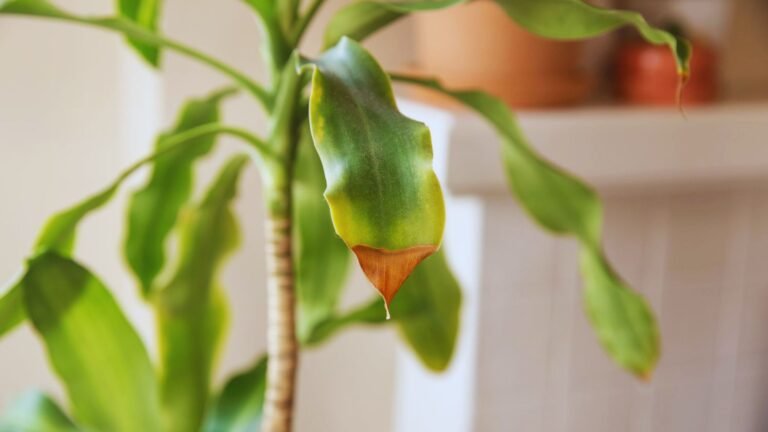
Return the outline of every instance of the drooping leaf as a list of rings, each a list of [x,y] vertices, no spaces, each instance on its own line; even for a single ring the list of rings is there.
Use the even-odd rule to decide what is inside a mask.
[[[256,432],[260,431],[266,385],[267,359],[265,355],[253,367],[231,378],[224,387],[221,393],[214,401],[209,411],[203,428],[203,432]]]
[[[76,432],[79,430],[53,399],[38,391],[28,391],[12,403],[0,419],[0,432]]]
[[[651,310],[644,298],[629,288],[601,254],[591,252],[586,249],[582,252],[581,266],[585,287],[585,306],[588,317],[596,331],[601,343],[617,362],[644,380],[649,380],[660,355],[659,340],[659,332]]]
[[[164,430],[171,432],[185,432],[199,429],[208,403],[210,382],[218,349],[226,322],[227,311],[221,290],[216,289],[217,274],[223,261],[239,244],[238,228],[230,204],[236,194],[237,184],[241,171],[248,161],[247,156],[236,156],[228,162],[210,188],[201,204],[186,211],[181,217],[180,259],[174,275],[166,286],[158,291],[155,299],[160,349],[161,400],[163,406]]]
[[[157,31],[159,17],[161,6],[161,0],[118,0],[118,8],[120,15],[147,30],[153,32]],[[152,66],[158,67],[160,62],[160,52],[157,45],[147,43],[143,40],[129,37],[128,40],[131,46],[136,49],[140,56],[146,60]]]
[[[396,10],[389,6],[378,2],[370,1],[358,1],[345,6],[338,10],[327,24],[324,36],[324,47],[331,47],[335,45],[345,36],[358,41],[362,41],[370,35],[406,15],[406,13]]]
[[[688,77],[691,49],[689,42],[670,33],[652,26],[637,12],[596,7],[581,0],[495,0],[507,13],[510,17],[523,27],[534,33],[544,37],[556,39],[584,39],[598,36],[625,26],[633,26],[649,43],[668,46],[676,59],[679,74],[684,78]],[[442,9],[468,2],[466,0],[400,0],[396,1],[366,1],[354,3],[341,9],[330,21],[325,37],[326,46],[331,46],[343,36],[361,40],[408,13]]]
[[[444,227],[444,204],[439,182],[432,168],[432,149],[429,131],[425,125],[403,116],[397,109],[389,79],[372,56],[357,43],[348,38],[344,38],[314,63],[309,113],[312,136],[323,166],[327,184],[325,193],[336,232],[355,253],[363,270],[388,303],[415,266],[439,247]]]
[[[461,299],[461,291],[458,282],[452,273],[442,251],[439,251],[422,262],[405,282],[400,294],[392,303],[392,313],[405,340],[425,366],[434,371],[443,371],[448,367],[454,353],[459,330]]]
[[[394,76],[395,79],[425,86],[454,98],[472,109],[489,121],[503,139],[503,157],[510,187],[522,206],[534,220],[550,231],[576,237],[582,245],[582,272],[586,291],[585,295],[586,309],[604,348],[619,364],[639,376],[648,376],[656,365],[659,355],[659,334],[653,315],[643,298],[630,290],[609,265],[601,248],[602,204],[596,193],[581,181],[538,156],[524,137],[511,111],[501,100],[481,92],[471,91],[449,91],[433,80]]]
[[[151,176],[143,187],[131,196],[128,206],[127,234],[125,240],[124,251],[127,262],[141,284],[143,295],[148,295],[156,277],[165,264],[165,243],[177,220],[180,209],[188,201],[193,182],[193,166],[196,161],[210,152],[216,142],[216,134],[201,136],[190,142],[184,150],[171,153],[157,159],[153,165]],[[219,105],[224,98],[233,94],[233,90],[226,89],[212,93],[206,97],[189,101],[183,108],[174,126],[158,138],[155,149],[160,152],[172,143],[173,137],[198,127],[218,122],[220,115]]]
[[[46,252],[32,259],[23,282],[25,307],[30,320],[42,338],[53,368],[64,384],[77,422],[87,429],[118,432],[161,431],[157,382],[144,345],[105,286],[86,269],[70,259],[51,252]]]
[[[301,342],[306,342],[317,325],[334,314],[345,283],[349,265],[350,251],[334,231],[329,209],[323,195],[326,186],[321,164],[307,131],[300,143],[296,163],[293,190],[293,232],[294,260],[298,315],[297,336]]]
[[[690,43],[666,31],[650,26],[640,13],[603,8],[590,5],[581,0],[495,0],[516,22],[530,31],[541,36],[557,39],[583,39],[598,36],[624,26],[633,26],[650,43],[668,46],[675,57],[680,75],[685,76],[689,75],[689,65],[691,54]]]

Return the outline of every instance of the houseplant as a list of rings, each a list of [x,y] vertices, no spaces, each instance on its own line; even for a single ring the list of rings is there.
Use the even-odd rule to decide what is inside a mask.
[[[336,309],[350,250],[383,298],[405,340],[429,369],[443,370],[450,360],[458,328],[459,290],[439,249],[444,221],[443,196],[432,168],[429,132],[424,125],[399,114],[391,88],[391,80],[427,87],[452,97],[488,119],[504,139],[503,158],[512,191],[529,214],[547,230],[575,237],[581,244],[586,308],[603,346],[619,364],[642,378],[651,374],[658,357],[658,330],[644,299],[631,291],[611,268],[601,249],[601,204],[596,194],[579,180],[540,158],[524,139],[509,109],[500,101],[481,92],[449,90],[432,80],[385,73],[358,41],[412,12],[455,5],[457,0],[398,3],[360,2],[341,8],[331,20],[325,34],[325,52],[317,59],[302,58],[297,46],[324,0],[313,0],[303,7],[298,0],[247,0],[263,28],[265,60],[272,75],[266,86],[211,56],[164,36],[157,29],[160,2],[148,0],[120,0],[115,17],[86,17],[68,13],[46,0],[0,0],[0,14],[48,18],[121,32],[149,64],[158,66],[164,49],[180,53],[218,70],[261,105],[270,118],[265,137],[221,123],[218,108],[237,89],[222,89],[186,104],[174,126],[157,139],[156,152],[130,167],[102,191],[52,217],[42,231],[22,271],[0,298],[0,336],[27,320],[39,334],[55,371],[64,384],[70,405],[66,413],[50,397],[31,393],[10,409],[2,426],[10,430],[193,431],[265,430],[290,431],[299,346],[318,345],[351,324],[386,324],[388,316],[378,299],[346,312]],[[268,215],[268,354],[211,396],[210,379],[226,319],[225,302],[216,278],[219,267],[237,245],[237,225],[229,205],[236,194],[240,171],[252,161],[263,177]],[[72,255],[77,225],[84,217],[108,203],[126,178],[145,164],[153,167],[149,180],[130,197],[124,253],[143,296],[157,315],[159,354],[155,365],[102,282]],[[517,23],[544,37],[575,39],[589,37],[632,24],[650,41],[671,46],[682,78],[688,73],[688,43],[648,26],[638,14],[594,8],[576,0],[503,0],[499,3]],[[229,159],[201,199],[191,198],[192,173],[196,160],[213,150],[218,135],[232,135],[245,143],[250,155]],[[177,257],[167,264],[165,242],[173,232],[178,239]]]

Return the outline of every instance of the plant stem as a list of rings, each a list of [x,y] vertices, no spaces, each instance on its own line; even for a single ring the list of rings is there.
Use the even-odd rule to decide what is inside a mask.
[[[300,116],[296,108],[302,93],[302,77],[295,71],[295,55],[285,66],[278,79],[274,110],[270,128],[269,142],[280,159],[280,165],[273,166],[270,175],[270,181],[265,191],[268,205],[267,236],[268,281],[267,285],[268,307],[267,349],[268,359],[267,383],[262,432],[291,432],[296,373],[298,362],[298,347],[295,324],[295,292],[292,249],[292,190],[295,158],[298,142],[298,130]]]
[[[291,432],[296,375],[298,363],[298,345],[295,334],[295,302],[293,266],[291,244],[290,187],[283,192],[289,212],[279,216],[271,216],[267,222],[267,242],[266,246],[268,279],[267,287],[268,303],[267,315],[268,319],[267,350],[269,360],[267,374],[267,384],[262,431],[267,432]]]

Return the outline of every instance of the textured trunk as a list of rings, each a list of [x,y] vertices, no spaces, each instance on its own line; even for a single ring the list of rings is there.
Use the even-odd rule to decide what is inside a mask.
[[[267,350],[269,358],[263,424],[263,432],[290,432],[292,427],[293,408],[298,355],[298,346],[295,334],[295,305],[293,265],[291,247],[291,216],[271,217],[267,223],[267,255],[268,285],[267,289],[268,301],[268,321]],[[283,214],[290,215],[290,210]]]
[[[298,143],[298,128],[300,123],[297,114],[296,105],[301,95],[300,76],[296,73],[294,64],[288,61],[279,79],[269,141],[273,144],[276,154],[283,158],[277,166],[272,166],[270,184],[265,190],[268,209],[266,240],[268,282],[267,287],[268,306],[267,349],[268,358],[267,381],[262,432],[291,432],[299,348],[296,338],[295,296],[292,248],[292,184],[295,155]]]

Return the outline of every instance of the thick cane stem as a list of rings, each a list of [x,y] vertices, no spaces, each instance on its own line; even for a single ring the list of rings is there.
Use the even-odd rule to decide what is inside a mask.
[[[298,346],[295,334],[295,303],[293,265],[291,250],[291,220],[289,215],[281,218],[275,217],[269,219],[267,223],[268,311],[268,321],[267,350],[269,359],[263,425],[263,432],[291,432],[296,375],[298,360]]]

